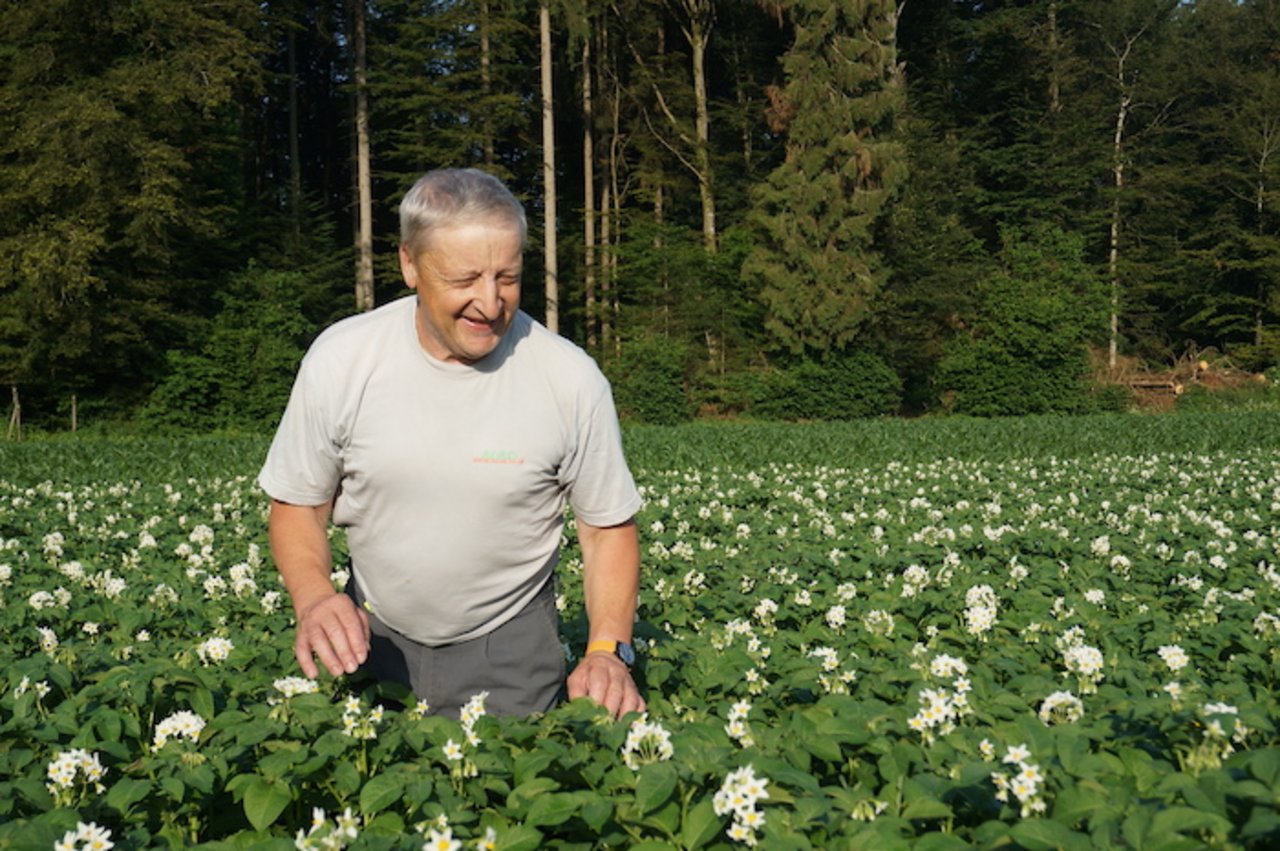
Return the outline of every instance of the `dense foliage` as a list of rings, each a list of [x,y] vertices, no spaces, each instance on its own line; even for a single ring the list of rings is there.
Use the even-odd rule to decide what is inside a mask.
[[[1175,418],[1110,417],[637,429],[626,436],[646,504],[641,515],[646,555],[638,631],[648,716],[610,722],[588,703],[567,704],[530,721],[488,716],[479,699],[460,723],[424,715],[409,696],[359,681],[297,678],[289,608],[266,557],[263,496],[250,480],[264,447],[260,440],[57,442],[0,447],[0,618],[7,636],[0,682],[0,848],[92,847],[104,830],[118,847],[564,848],[617,844],[638,848],[910,848],[1271,847],[1280,836],[1277,684],[1280,590],[1277,566],[1280,428],[1272,416],[1191,415]],[[567,648],[577,651],[585,640],[578,553],[571,533],[559,584]]]
[[[1114,356],[1163,363],[1210,347],[1252,371],[1280,363],[1280,154],[1280,4],[1275,0],[932,0],[550,1],[550,50],[541,53],[536,0],[269,0],[51,0],[9,4],[0,54],[0,381],[20,397],[27,424],[65,429],[75,397],[81,422],[137,419],[229,427],[280,405],[294,351],[334,318],[353,311],[356,225],[372,225],[376,300],[398,295],[395,206],[407,183],[430,166],[477,165],[502,175],[528,203],[532,226],[524,304],[537,317],[547,316],[540,242],[546,235],[543,154],[555,161],[558,327],[604,363],[635,362],[660,337],[663,352],[683,352],[678,386],[685,399],[652,415],[739,414],[770,385],[758,376],[862,352],[882,358],[901,380],[904,409],[991,412],[1081,408],[1083,391],[1071,375],[1083,341]],[[1008,270],[1004,234],[1055,228],[1079,248],[1070,288],[1098,282],[1105,305],[1080,314],[1081,332],[1044,338],[1041,352],[1026,352],[1004,335],[1041,320],[1033,279],[1012,275],[1013,293],[996,286]],[[275,315],[247,321],[245,281],[280,272],[299,293],[263,305],[296,311],[301,330]],[[367,103],[372,219],[359,223],[356,125],[358,106]],[[553,77],[555,149],[542,150],[540,63]],[[253,375],[230,352],[266,352]],[[1051,357],[1053,381],[1031,387]]]

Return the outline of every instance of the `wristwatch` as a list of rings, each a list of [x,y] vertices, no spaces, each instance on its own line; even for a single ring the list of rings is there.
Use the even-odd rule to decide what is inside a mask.
[[[599,640],[588,643],[585,654],[600,651],[611,652],[630,669],[635,665],[636,655],[633,647],[630,643],[611,640]]]

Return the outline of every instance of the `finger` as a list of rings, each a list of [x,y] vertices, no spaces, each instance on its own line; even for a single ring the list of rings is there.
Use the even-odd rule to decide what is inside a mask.
[[[367,619],[359,616],[365,613],[357,611],[356,616],[343,621],[344,639],[349,649],[350,654],[357,667],[367,660],[369,648],[369,633]],[[350,668],[349,673],[354,672]]]
[[[645,701],[640,695],[633,683],[626,691],[619,708],[619,717],[624,716],[630,712],[642,713],[646,711],[647,705]]]
[[[331,620],[323,625],[324,634],[339,667],[338,671],[330,671],[336,675],[342,673],[352,674],[356,671],[360,664],[356,650],[349,639],[347,627],[341,620]]]
[[[331,676],[339,676],[345,672],[345,667],[333,648],[324,629],[317,625],[307,634],[316,636],[312,639],[308,638],[306,644],[310,653],[314,654]]]
[[[617,672],[612,670],[613,664],[608,662],[608,667],[598,670],[593,678],[591,696],[607,710],[612,717],[619,718],[619,709],[623,696]]]
[[[571,700],[588,695],[584,675],[584,668],[580,665],[571,673],[566,682],[568,698]]]
[[[300,632],[298,638],[295,642],[295,657],[298,662],[300,668],[305,676],[310,679],[317,679],[319,671],[311,652],[309,644],[304,642]]]

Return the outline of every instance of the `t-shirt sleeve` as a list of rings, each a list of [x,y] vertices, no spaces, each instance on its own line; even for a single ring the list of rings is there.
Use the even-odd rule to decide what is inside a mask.
[[[333,392],[321,381],[323,370],[316,357],[309,355],[300,366],[285,412],[279,425],[258,478],[259,484],[269,496],[282,502],[299,505],[319,505],[328,501],[336,491],[342,475],[341,444],[337,408],[333,403]]]
[[[577,439],[572,452],[561,469],[560,477],[574,515],[590,525],[605,527],[620,524],[632,518],[639,510],[643,502],[624,457],[619,424],[608,383],[603,376],[598,376],[598,387],[579,418]]]

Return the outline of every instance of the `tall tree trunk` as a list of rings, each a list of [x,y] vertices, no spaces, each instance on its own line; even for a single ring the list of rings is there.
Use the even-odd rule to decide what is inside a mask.
[[[481,0],[479,29],[480,33],[482,90],[486,102],[490,100],[492,87],[492,56],[490,36],[491,21],[489,0]],[[492,129],[492,120],[487,111],[482,111],[483,156],[485,165],[492,167],[496,161],[494,137]]]
[[[611,181],[605,181],[602,188],[600,226],[602,258],[600,281],[601,298],[600,323],[601,344],[600,355],[602,361],[612,357],[611,345],[613,333],[612,312],[613,284],[611,259],[613,255],[612,236]]]
[[[610,293],[605,308],[616,328],[620,323],[620,295],[618,287],[618,249],[622,240],[621,198],[622,194],[622,174],[621,90],[616,90],[613,101],[608,166],[609,172],[608,176],[611,189],[611,206],[603,210],[608,220],[613,222],[612,234],[605,257],[606,275],[611,284]],[[614,333],[614,356],[621,356],[621,333]]]
[[[711,2],[685,1],[690,10],[690,28],[685,32],[690,45],[695,103],[696,156],[699,191],[702,208],[702,221],[704,244],[709,254],[717,251],[716,210],[709,141],[710,123],[705,62],[711,16]],[[707,10],[701,15],[699,6]]]
[[[717,251],[716,210],[713,173],[711,165],[709,103],[705,64],[707,48],[714,19],[714,0],[679,0],[678,4],[688,22],[681,25],[683,35],[690,46],[695,108],[694,133],[690,136],[685,125],[672,110],[662,89],[648,69],[648,64],[633,45],[629,45],[633,59],[649,78],[657,105],[684,147],[678,147],[649,125],[658,141],[672,153],[697,179],[702,209],[702,227],[705,247],[709,254]]]
[[[22,419],[20,397],[17,385],[11,385],[11,416],[9,420],[6,440],[22,441]]]
[[[583,39],[582,56],[583,163],[584,233],[584,277],[587,350],[594,353],[597,341],[596,328],[596,262],[595,239],[596,232],[595,207],[594,144],[591,47],[592,34],[589,30]]]
[[[1060,40],[1057,19],[1057,2],[1049,2],[1047,16],[1049,71],[1048,91],[1049,109],[1050,113],[1057,114],[1061,112],[1061,74]]]
[[[556,194],[554,120],[552,81],[552,55],[549,0],[544,0],[539,5],[540,52],[541,74],[544,198],[544,250],[546,311],[545,316],[546,327],[554,333],[559,333],[557,252],[556,237]]]
[[[1121,198],[1124,186],[1125,156],[1124,152],[1125,128],[1132,102],[1132,97],[1127,68],[1127,61],[1134,45],[1141,32],[1125,40],[1122,48],[1112,49],[1116,60],[1115,79],[1119,96],[1114,125],[1112,145],[1112,174],[1114,191],[1109,229],[1108,268],[1110,295],[1110,304],[1108,354],[1108,368],[1114,374],[1117,367],[1118,349],[1118,321],[1121,283],[1119,269],[1121,226]]]
[[[1259,163],[1255,197],[1256,231],[1260,245],[1265,234],[1264,222],[1265,200],[1267,196],[1265,174],[1267,156],[1269,151],[1265,144]],[[1254,335],[1254,344],[1259,347],[1263,346],[1264,332],[1264,321],[1266,301],[1266,273],[1259,268],[1257,279],[1255,296]]]
[[[368,115],[368,92],[365,25],[365,0],[351,2],[355,59],[354,77],[355,81],[355,110],[358,211],[358,223],[355,297],[357,310],[362,311],[372,310],[374,303],[372,212],[372,196]]]
[[[299,143],[298,88],[297,55],[294,22],[290,19],[287,23],[288,103],[288,143],[290,175],[289,190],[290,234],[296,250],[300,241],[301,233],[301,168]]]

